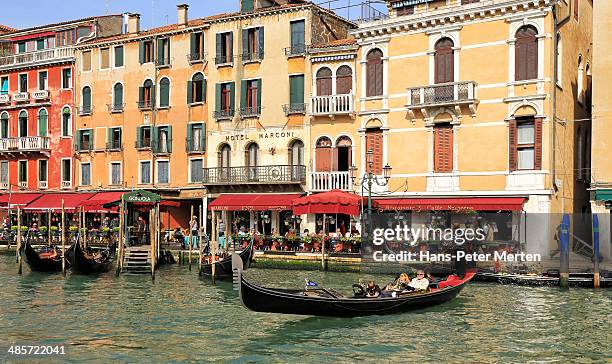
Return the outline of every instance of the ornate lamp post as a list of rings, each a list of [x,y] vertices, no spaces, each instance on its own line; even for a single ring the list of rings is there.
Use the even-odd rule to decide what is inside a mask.
[[[372,213],[372,186],[375,184],[382,187],[388,185],[391,175],[392,167],[387,164],[382,168],[383,174],[382,179],[381,179],[373,173],[373,162],[374,153],[371,149],[366,152],[367,172],[363,177],[362,181],[358,182],[357,179],[357,167],[354,165],[350,167],[350,175],[354,185],[364,187],[368,193],[368,217],[370,217]]]

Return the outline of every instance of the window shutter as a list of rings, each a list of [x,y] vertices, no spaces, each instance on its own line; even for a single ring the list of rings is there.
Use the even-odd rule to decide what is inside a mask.
[[[164,81],[166,82],[160,82],[160,105],[161,107],[165,107],[169,106],[169,81]]]
[[[247,106],[247,82],[246,80],[242,80],[241,83],[241,88],[240,107],[242,108],[246,108]]]
[[[245,58],[249,53],[248,32],[248,31],[249,30],[245,29],[243,30],[242,31],[242,49],[243,59],[247,59]]]
[[[542,170],[542,163],[543,155],[542,144],[543,128],[542,123],[542,119],[535,119],[534,123],[535,131],[535,136],[534,165],[534,169],[538,170]]]
[[[187,81],[187,104],[191,104],[193,101],[193,82],[191,81]]]
[[[107,141],[107,146],[111,146],[110,145],[112,142],[112,128],[107,128],[107,138],[106,143]]]
[[[231,82],[230,85],[230,110],[235,111],[235,82]]]
[[[142,127],[137,127],[137,147],[142,147]]]
[[[158,64],[161,65],[165,64],[164,57],[164,39],[158,39],[157,42],[157,54]]]
[[[155,105],[156,95],[156,85],[154,84],[152,84],[151,89],[151,104],[154,105]]]
[[[139,103],[142,105],[144,102],[144,98],[145,92],[144,87],[139,87]]]
[[[537,79],[538,56],[537,47],[537,38],[535,38],[534,41],[530,41],[529,43],[525,44],[527,62],[526,66],[527,70],[526,71],[526,75],[527,79]]]
[[[218,59],[223,56],[223,49],[222,38],[222,34],[218,33],[216,35],[216,55],[217,59]],[[217,61],[217,63],[223,63],[225,62],[221,62]]]
[[[119,83],[116,88],[115,86],[115,101],[114,99],[115,107],[118,109],[122,107],[123,101],[123,88]]]
[[[444,173],[452,172],[453,166],[452,159],[453,161],[453,151],[452,147],[453,143],[453,131],[452,126],[448,125],[435,127],[435,143],[434,150],[435,172]]]
[[[526,80],[525,69],[526,58],[525,51],[525,44],[518,40],[515,44],[515,81]]]
[[[202,91],[203,101],[206,101],[207,99],[206,93],[207,91],[207,81],[205,78],[202,82]]]
[[[509,171],[516,171],[517,169],[517,124],[516,120],[510,120],[509,123],[509,159],[508,157],[509,163]]]
[[[83,91],[83,105],[84,109],[89,110],[91,106],[91,89],[89,88],[85,88]]]
[[[222,99],[221,101],[222,93],[222,84],[218,83],[214,86],[216,86],[216,90],[215,105],[215,111],[221,111],[222,109]]]
[[[187,128],[187,135],[186,142],[187,150],[188,152],[193,151],[193,148],[194,144],[192,138],[192,131],[194,124],[189,124]]]
[[[160,150],[160,148],[158,144],[159,136],[159,127],[151,127],[150,136],[151,134],[151,146],[154,151],[156,151]]]
[[[227,62],[233,62],[233,33],[229,33],[229,42],[228,40],[229,49]]]
[[[256,95],[257,103],[256,106],[258,111],[261,106],[262,106],[261,102],[262,94],[262,79],[258,79],[257,81],[256,79],[257,89],[257,93]]]
[[[200,136],[201,140],[201,150],[204,151],[206,150],[206,125],[207,124],[203,123],[201,125],[201,132]]]
[[[167,149],[169,153],[172,152],[172,126],[168,126],[167,128],[168,132],[167,145]]]
[[[259,57],[263,59],[264,55],[264,29],[263,27],[259,27],[257,30],[257,34],[258,40],[257,44],[258,46]]]
[[[146,63],[145,62],[145,45],[144,41],[141,41],[139,44],[139,60],[140,64]]]
[[[291,88],[290,103],[295,104],[300,104],[304,103],[304,75],[298,76],[291,76]]]
[[[371,61],[373,60],[368,60],[366,64],[366,96],[370,97],[371,96],[376,96],[376,66],[374,62]]]
[[[169,36],[166,40],[167,47],[166,52],[167,50],[166,58],[167,56],[167,64],[170,64],[171,56],[171,39]]]
[[[115,67],[122,67],[124,64],[124,56],[123,52],[124,50],[123,46],[119,47],[115,47],[114,49],[115,53]]]
[[[200,58],[199,55],[196,55],[196,35],[195,33],[191,33],[190,36],[190,60],[195,60]]]

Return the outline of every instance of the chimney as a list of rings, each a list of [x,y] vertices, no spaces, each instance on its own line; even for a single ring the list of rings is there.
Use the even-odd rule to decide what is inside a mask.
[[[129,14],[128,23],[128,29],[127,33],[130,34],[138,34],[140,31],[140,14]]]
[[[181,26],[186,26],[188,21],[188,11],[189,5],[185,4],[179,4],[178,6],[177,4],[178,18],[178,25]]]

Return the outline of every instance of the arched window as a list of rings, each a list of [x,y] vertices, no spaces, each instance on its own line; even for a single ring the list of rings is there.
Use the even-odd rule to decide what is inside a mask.
[[[4,112],[0,114],[0,138],[9,138],[9,114],[8,112]]]
[[[71,111],[69,107],[64,107],[62,110],[62,136],[70,136],[72,132],[71,117]]]
[[[206,81],[203,74],[198,72],[193,76],[191,81],[188,81],[188,103],[200,103],[205,101],[206,97]]]
[[[351,93],[352,89],[352,69],[348,66],[344,65],[339,67],[336,73],[336,94],[347,94]]]
[[[578,59],[578,63],[577,84],[577,93],[579,102],[584,103],[584,78],[583,73],[584,75],[583,60],[582,55],[579,55]]]
[[[435,84],[454,82],[454,52],[453,50],[454,44],[452,40],[448,38],[441,38],[435,45]]]
[[[379,96],[383,95],[383,60],[382,62],[383,53],[379,49],[375,49],[370,51],[367,55],[366,74],[366,96],[370,97],[373,96]]]
[[[556,46],[557,44],[556,63],[556,71],[557,75],[556,76],[556,80],[557,84],[561,86],[562,84],[563,64],[562,66],[563,54],[563,47],[561,35],[560,33],[557,33]]]
[[[300,140],[294,140],[289,146],[289,164],[293,166],[304,166],[304,143]]]
[[[160,108],[169,107],[170,87],[170,82],[169,78],[165,77],[160,80],[159,86],[160,84],[160,99],[159,103]]]
[[[259,147],[257,143],[250,143],[247,148],[246,151],[246,162],[245,164],[250,167],[255,167],[258,165],[259,153]]]
[[[332,94],[332,72],[330,68],[325,67],[318,70],[316,74],[316,78],[317,94],[319,96],[327,96]]]
[[[347,136],[342,136],[337,139],[336,144],[336,166],[335,170],[340,171],[348,171],[352,164],[352,143],[351,139]]]
[[[316,161],[316,171],[321,172],[327,172],[332,170],[332,141],[327,137],[323,136],[318,139],[316,143],[315,157]]]
[[[87,114],[91,113],[92,109],[91,104],[92,106],[92,96],[91,89],[89,86],[85,86],[82,90],[82,112],[83,114]]]
[[[139,108],[144,109],[149,109],[152,107],[153,87],[153,83],[152,81],[147,79],[143,84],[143,85],[139,90]]]
[[[516,32],[515,57],[515,81],[537,79],[538,75],[538,48],[537,29],[532,26],[523,26]]]
[[[19,113],[18,120],[19,133],[19,137],[24,137],[28,136],[28,116],[27,112],[24,110]]]
[[[124,107],[123,86],[121,83],[117,83],[114,85],[113,92],[113,111],[122,111]]]
[[[587,112],[591,112],[592,100],[592,78],[590,66],[587,62],[586,69],[586,74],[587,78],[586,81],[585,102],[585,107],[587,108]]]
[[[228,144],[224,144],[219,148],[218,161],[218,179],[221,181],[228,181],[231,175],[230,169],[231,165],[231,148]]]
[[[47,136],[48,126],[48,114],[46,109],[42,108],[41,108],[38,113],[38,136]]]

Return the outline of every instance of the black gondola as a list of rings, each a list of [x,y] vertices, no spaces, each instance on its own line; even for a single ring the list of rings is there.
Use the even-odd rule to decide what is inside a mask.
[[[543,275],[527,274],[497,273],[493,272],[481,271],[476,274],[474,280],[476,281],[525,286],[560,286],[560,278],[558,272],[555,274],[541,274]],[[568,282],[570,286],[583,287],[593,287],[593,273],[570,273]],[[600,278],[600,288],[612,287],[612,275],[606,274],[602,274]]]
[[[48,247],[44,247],[41,251],[36,251],[26,239],[22,244],[21,251],[21,255],[32,271],[41,272],[62,272],[62,256],[61,249],[53,250]],[[69,246],[65,254],[69,255],[73,247]],[[69,261],[66,261],[66,270],[70,267]]]
[[[74,248],[69,251],[67,255],[67,260],[70,262],[71,268],[74,273],[87,275],[94,274],[104,273],[109,271],[113,263],[112,255],[108,252],[101,250],[99,256],[95,257],[90,255],[85,252],[79,243],[77,243]]]
[[[232,257],[231,255],[215,263],[215,277],[222,277],[230,278],[232,275]],[[252,239],[249,245],[245,249],[238,253],[237,253],[241,259],[244,269],[246,269],[250,266],[252,259],[254,255],[254,242]],[[200,275],[212,275],[212,264],[203,261],[203,263],[201,266]],[[201,259],[209,259],[210,256],[206,256]]]
[[[234,287],[239,290],[239,294],[242,304],[251,311],[288,314],[341,317],[352,317],[372,315],[382,315],[406,312],[425,308],[447,302],[456,297],[469,281],[473,278],[475,271],[470,271],[462,278],[455,275],[448,276],[447,279],[438,283],[439,288],[434,288],[422,293],[416,292],[400,294],[396,297],[379,297],[375,298],[353,297],[346,297],[332,289],[316,289],[302,290],[274,289],[262,287],[247,281],[244,277],[240,268],[240,263],[237,258],[234,264]]]

